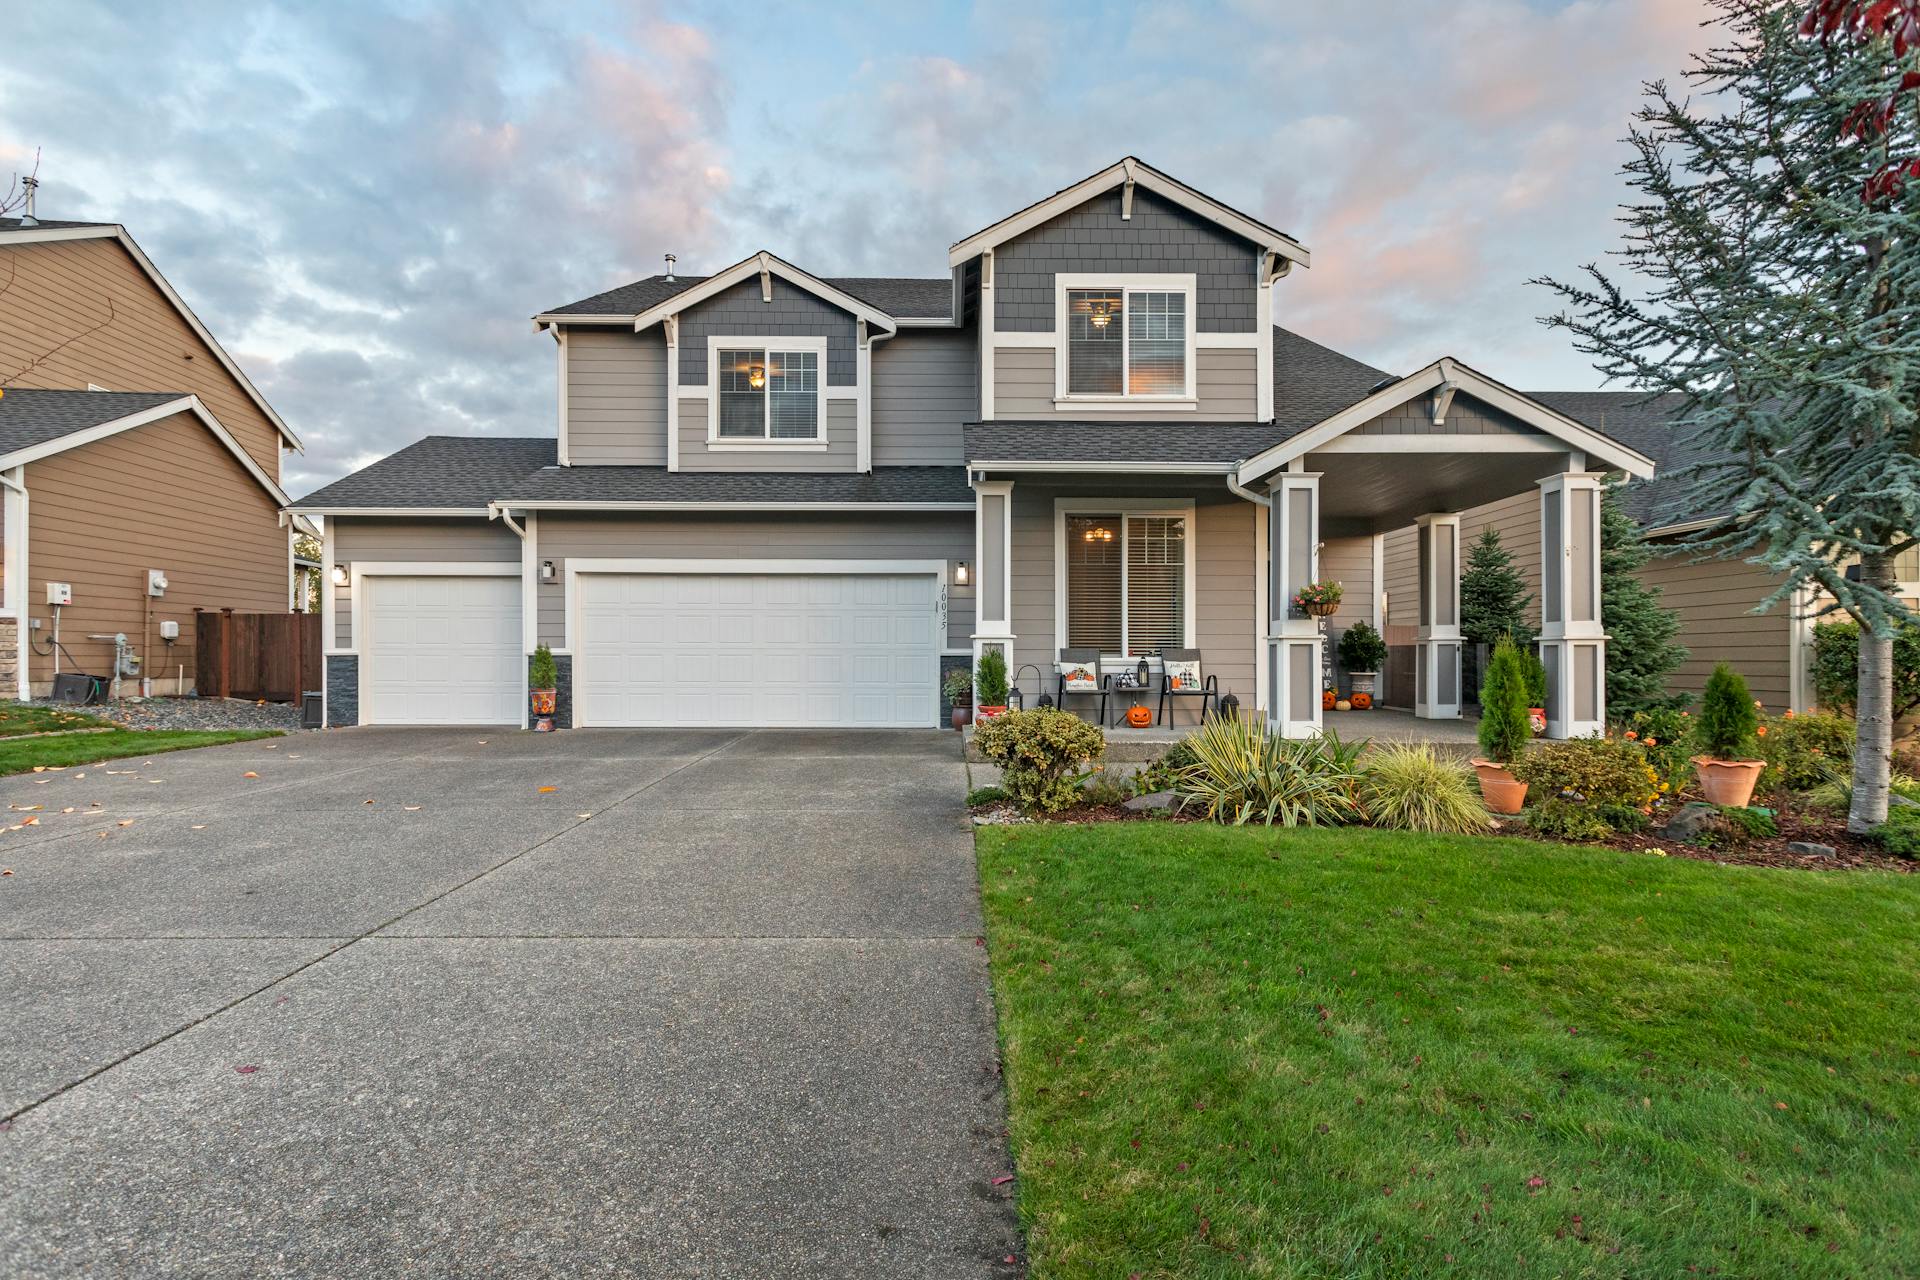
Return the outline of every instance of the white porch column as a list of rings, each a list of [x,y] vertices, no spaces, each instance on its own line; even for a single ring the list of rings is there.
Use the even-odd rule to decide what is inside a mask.
[[[1548,738],[1600,736],[1604,731],[1606,718],[1605,689],[1606,636],[1601,623],[1600,586],[1600,476],[1581,472],[1568,472],[1541,479],[1542,581],[1542,629],[1539,652],[1547,674],[1546,716]]]
[[[1272,505],[1268,524],[1270,544],[1269,624],[1266,653],[1269,727],[1286,738],[1314,737],[1322,732],[1322,636],[1317,620],[1292,603],[1295,594],[1319,575],[1319,473],[1289,472],[1276,476],[1271,485]]]
[[[1461,717],[1461,660],[1463,641],[1460,625],[1459,577],[1460,571],[1460,520],[1454,514],[1429,514],[1416,518],[1419,580],[1419,620],[1416,638],[1415,715],[1422,718],[1452,719]]]
[[[971,635],[975,670],[987,648],[998,648],[1007,660],[1010,680],[1013,672],[1013,642],[1015,638],[1011,625],[1011,481],[995,482],[975,482],[976,502],[975,584],[976,602],[975,632]]]
[[[15,697],[23,701],[30,697],[29,562],[28,549],[28,497],[25,485],[25,468],[21,465],[0,475],[0,548],[4,548],[0,572],[0,609],[7,621],[0,621],[0,645],[5,646],[4,665],[11,668],[11,676],[0,689],[0,698]]]

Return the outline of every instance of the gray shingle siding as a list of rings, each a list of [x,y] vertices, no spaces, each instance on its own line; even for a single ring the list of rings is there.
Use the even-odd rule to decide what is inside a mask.
[[[682,312],[679,358],[680,385],[707,386],[708,340],[710,336],[825,337],[828,341],[827,386],[856,386],[855,317],[777,276],[772,279],[772,302],[763,302],[759,277],[754,277]]]
[[[1108,191],[998,247],[995,252],[995,326],[997,331],[1052,332],[1055,327],[1055,274],[1062,272],[1193,272],[1197,277],[1195,332],[1256,332],[1257,246],[1174,204],[1136,187],[1131,220],[1121,219],[1121,190]]]

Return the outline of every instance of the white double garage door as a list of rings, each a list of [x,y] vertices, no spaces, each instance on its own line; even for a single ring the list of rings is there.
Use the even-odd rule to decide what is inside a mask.
[[[875,571],[869,567],[856,572],[649,572],[583,571],[568,575],[574,725],[584,727],[931,727],[935,722],[942,627],[939,571]],[[367,577],[360,718],[367,724],[518,724],[525,692],[519,577],[423,576]]]

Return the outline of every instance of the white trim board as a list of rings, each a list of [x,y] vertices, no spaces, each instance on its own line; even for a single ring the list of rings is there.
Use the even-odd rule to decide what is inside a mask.
[[[1116,187],[1141,186],[1217,224],[1272,253],[1310,267],[1310,253],[1296,240],[1212,199],[1130,155],[1108,167],[953,244],[949,253],[949,266],[956,266]]]
[[[292,448],[304,452],[304,443],[281,418],[240,368],[120,224],[72,228],[44,228],[28,227],[0,230],[0,246],[88,239],[115,239],[133,259],[255,405]]]
[[[1197,409],[1197,275],[1190,273],[1059,272],[1054,275],[1054,402],[1057,408],[1078,407],[1104,411],[1151,412]],[[1129,363],[1132,296],[1140,292],[1177,293],[1183,295],[1185,324],[1183,392],[1173,395],[1134,395],[1124,391],[1130,372]],[[1097,289],[1113,289],[1122,292],[1121,337],[1121,392],[1112,394],[1072,393],[1068,391],[1069,333],[1067,293]]]
[[[1560,439],[1563,449],[1586,452],[1610,467],[1642,479],[1655,473],[1652,460],[1529,397],[1519,394],[1446,356],[1425,368],[1378,390],[1338,413],[1241,463],[1236,482],[1249,485],[1316,451],[1325,451],[1330,443],[1381,414],[1448,384]],[[1515,438],[1441,436],[1446,440]],[[1463,447],[1451,451],[1471,451]]]
[[[763,250],[633,317],[633,329],[638,332],[758,275],[777,276],[889,334],[895,332],[896,324],[892,317],[821,279]]]
[[[712,406],[707,413],[706,445],[711,449],[760,452],[817,451],[828,448],[827,419],[828,339],[823,336],[774,337],[746,335],[709,335],[707,342],[707,382],[701,390]],[[762,351],[771,363],[771,353],[799,352],[816,356],[815,435],[805,438],[775,438],[771,436],[771,387],[759,388],[763,409],[763,429],[770,434],[760,437],[731,437],[719,435],[718,354],[722,348]],[[849,398],[857,396],[857,388],[842,388]]]
[[[1179,516],[1186,518],[1185,549],[1184,632],[1182,648],[1197,647],[1197,536],[1196,501],[1192,498],[1099,499],[1074,496],[1055,498],[1053,515],[1055,650],[1067,647],[1066,519],[1070,515],[1113,513],[1122,517],[1122,612],[1124,633],[1125,597],[1125,573],[1124,524],[1126,517]],[[1128,659],[1135,654],[1108,655]]]
[[[534,501],[506,501],[493,504],[491,510],[536,511],[669,511],[786,512],[968,512],[974,509],[974,502],[909,502],[891,503],[823,502],[710,501],[694,500],[647,501],[538,500]],[[485,517],[487,510],[470,513]]]
[[[281,508],[291,514],[315,515],[327,518],[338,517],[368,517],[375,518],[430,517],[439,518],[462,517],[487,518],[490,512],[488,507],[465,508],[347,507],[312,507],[295,504]]]

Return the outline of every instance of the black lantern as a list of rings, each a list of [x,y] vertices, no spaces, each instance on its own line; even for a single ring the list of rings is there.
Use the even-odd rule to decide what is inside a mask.
[[[1222,718],[1231,720],[1237,718],[1240,710],[1240,700],[1232,692],[1228,692],[1225,696],[1220,699],[1217,706],[1217,714]]]
[[[1017,682],[1026,671],[1033,671],[1037,689],[1044,687],[1040,670],[1035,664],[1024,664],[1016,670],[1013,685],[1009,692],[1010,705],[1016,709],[1024,709],[1024,695]],[[1042,693],[1037,704],[1043,707],[1052,705],[1052,698]]]
[[[1139,661],[1137,671],[1137,681],[1140,688],[1144,689],[1149,686],[1151,677],[1151,669],[1147,658],[1143,657]]]

